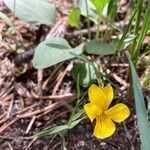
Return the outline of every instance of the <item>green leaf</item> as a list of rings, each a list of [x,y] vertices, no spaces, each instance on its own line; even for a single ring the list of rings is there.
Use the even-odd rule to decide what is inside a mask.
[[[75,57],[70,53],[74,53],[80,55],[82,52],[84,44],[81,44],[75,48],[71,48],[67,41],[65,39],[59,38],[50,38],[40,43],[36,49],[35,52],[33,60],[33,64],[35,68],[41,69],[49,67],[63,61],[71,59]]]
[[[94,40],[91,41],[86,43],[86,51],[88,54],[103,55],[110,55],[115,53],[115,50],[117,46],[118,42],[116,41],[117,42],[105,43],[100,41]]]
[[[98,21],[97,23],[98,16],[96,12],[96,8],[95,7],[90,0],[87,0],[88,5],[88,11],[89,19],[96,23],[97,25]],[[86,1],[86,0],[77,0],[78,6],[80,8],[81,12],[82,15],[86,17],[87,17]]]
[[[148,117],[145,105],[144,98],[142,91],[142,90],[139,79],[138,80],[138,76],[137,74],[133,63],[131,59],[131,57],[129,53],[130,52],[126,52],[127,57],[130,65],[132,77],[133,84],[133,88],[135,101],[136,108],[138,121],[139,128],[141,140],[142,142],[142,149],[145,150],[149,150],[150,148],[150,141],[149,143],[150,135],[150,129],[148,121]]]
[[[14,28],[15,30],[15,28],[11,21],[4,13],[0,12],[0,18],[10,27]]]
[[[150,1],[148,1],[147,7],[144,18],[144,22],[142,22],[142,26],[140,32],[140,33],[137,40],[135,40],[134,44],[135,44],[131,52],[132,57],[134,60],[135,65],[137,63],[140,50],[141,47],[145,38],[145,35],[146,37],[148,30],[149,32],[150,22],[150,14],[149,16],[150,12]],[[138,14],[138,19],[142,19],[141,18],[141,14]],[[140,20],[138,20],[136,23],[140,24]],[[137,25],[136,29],[137,27],[136,31],[137,30],[136,32],[138,32],[138,28],[139,28]],[[141,10],[138,10],[138,13],[141,13]],[[141,9],[141,6],[139,6],[138,9]],[[143,4],[143,2],[139,2],[141,3],[139,5]],[[139,0],[142,1],[144,0]]]
[[[54,24],[56,16],[56,8],[54,4],[51,4],[46,1],[42,0],[4,0],[4,2],[9,9],[14,12],[15,10],[15,15],[20,19],[30,23],[41,24]]]
[[[83,118],[76,120],[70,123],[71,124],[67,127],[70,129],[71,129],[81,122],[83,119]]]
[[[71,26],[79,28],[80,20],[80,16],[81,12],[79,8],[75,8],[77,9],[73,9],[70,13],[69,18],[69,23]]]
[[[123,49],[124,45],[124,42],[126,38],[130,28],[133,20],[135,16],[137,11],[135,10],[132,16],[131,17],[131,18],[128,24],[125,29],[121,38],[119,41],[115,51],[115,54],[118,54],[119,51]]]
[[[110,1],[108,0],[91,0],[93,4],[94,4],[99,15],[101,15],[103,10],[108,2]]]
[[[58,133],[68,129],[68,126],[66,125],[59,125],[61,126],[56,126],[46,130],[38,133],[33,136],[36,137],[46,136]]]
[[[81,116],[84,112],[84,109],[79,110],[75,115],[74,113],[73,117],[72,115],[71,122],[76,120],[81,117]]]
[[[78,75],[79,73],[79,82],[81,86],[86,87],[90,85],[90,84],[95,82],[96,80],[96,76],[95,71],[93,67],[93,66],[90,65],[86,62],[82,63],[83,64],[79,63],[74,64],[73,68],[71,72],[72,75],[75,80],[77,81]]]

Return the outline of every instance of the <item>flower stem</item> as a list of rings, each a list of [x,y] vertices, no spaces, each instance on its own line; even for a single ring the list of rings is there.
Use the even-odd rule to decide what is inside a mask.
[[[96,40],[99,40],[100,30],[100,25],[101,15],[98,16],[98,20],[97,31],[95,39],[96,37]]]

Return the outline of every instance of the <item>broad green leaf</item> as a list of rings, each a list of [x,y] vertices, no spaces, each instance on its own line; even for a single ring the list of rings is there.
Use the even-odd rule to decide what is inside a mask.
[[[96,76],[95,71],[93,67],[93,66],[90,65],[86,62],[82,63],[83,64],[79,63],[74,64],[73,68],[71,72],[72,75],[75,80],[77,81],[78,76],[79,74],[79,82],[81,86],[86,87],[90,85],[90,84],[95,82],[96,80]]]
[[[80,16],[81,12],[79,8],[75,8],[77,9],[73,9],[70,13],[69,18],[69,23],[71,26],[79,28],[80,20]]]
[[[63,61],[71,59],[75,57],[70,53],[74,53],[79,55],[83,52],[82,51],[84,44],[81,44],[75,48],[71,48],[67,41],[65,39],[59,38],[50,38],[40,43],[36,49],[35,52],[33,60],[33,64],[35,68],[41,69],[49,67]]]
[[[9,9],[14,12],[15,12],[15,15],[20,19],[30,23],[41,24],[54,24],[56,16],[56,8],[54,4],[51,4],[46,1],[42,0],[4,0],[4,2]]]
[[[118,42],[105,43],[100,41],[94,40],[91,41],[86,43],[86,51],[88,54],[103,55],[110,55],[115,53],[115,49],[116,49]]]
[[[58,125],[60,126],[55,126],[51,128],[44,131],[38,133],[33,136],[36,137],[46,136],[58,133],[68,129],[68,126],[66,125]]]
[[[90,0],[87,0],[88,6],[88,12],[90,21],[91,20],[97,24],[98,22],[97,23],[98,16],[96,12],[96,8],[95,7]],[[81,12],[82,15],[86,17],[87,17],[86,1],[86,0],[77,0],[78,6],[80,8]]]
[[[139,128],[141,140],[142,142],[142,149],[145,150],[150,150],[150,141],[149,143],[150,135],[150,129],[148,121],[148,117],[143,95],[142,90],[139,79],[138,80],[138,76],[137,74],[133,63],[131,59],[131,57],[129,53],[130,52],[126,52],[127,57],[130,65],[132,78],[133,86],[134,95],[136,108],[138,121]]]
[[[117,48],[120,41],[121,40],[115,39],[117,40],[110,42],[112,43],[106,43],[93,39],[95,40],[92,40],[86,43],[86,52],[89,54],[101,55],[102,56],[107,55],[111,55],[115,53],[116,52],[116,48]],[[126,48],[132,43],[136,36],[134,35],[128,35],[124,40],[122,44],[122,49],[119,50],[121,50]]]
[[[101,15],[103,10],[108,2],[110,1],[108,0],[91,0],[93,4],[94,4],[99,15]]]

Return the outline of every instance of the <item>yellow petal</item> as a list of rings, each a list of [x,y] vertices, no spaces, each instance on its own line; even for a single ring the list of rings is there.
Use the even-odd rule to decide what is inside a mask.
[[[106,138],[110,136],[114,133],[116,129],[115,125],[111,119],[105,114],[104,114],[100,115],[100,116],[96,118],[96,124],[93,135],[98,138],[102,139]]]
[[[130,110],[129,109],[125,104],[120,103],[118,104],[117,104],[106,111],[105,110],[105,114],[107,114],[110,118],[116,122],[120,123],[121,122],[125,120],[130,114]]]
[[[102,110],[98,107],[92,103],[87,103],[89,104],[85,104],[84,107],[85,110],[87,115],[91,121],[92,123],[93,121],[96,117],[97,116],[101,114],[102,112]]]
[[[103,107],[105,103],[106,97],[103,92],[101,88],[93,84],[94,85],[91,85],[88,91],[89,98],[91,102],[92,103],[99,107],[103,110]]]
[[[112,86],[109,84],[102,89],[105,96],[106,96],[105,107],[104,105],[105,109],[103,110],[107,110],[109,106],[113,99],[113,97],[114,95]]]

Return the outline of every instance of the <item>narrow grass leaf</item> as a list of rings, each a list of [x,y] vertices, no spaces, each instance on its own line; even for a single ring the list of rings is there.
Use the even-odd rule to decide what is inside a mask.
[[[129,23],[126,27],[120,40],[115,51],[115,55],[117,55],[119,51],[123,48],[124,44],[124,41],[127,36],[128,33],[133,20],[136,14],[136,10],[135,9],[134,13],[131,18]]]
[[[81,122],[83,119],[83,118],[76,120],[70,123],[68,127],[70,129],[71,129]]]
[[[0,17],[4,22],[5,23],[10,27],[11,27],[15,29],[15,28],[11,21],[4,13],[0,12]]]
[[[68,129],[68,126],[66,125],[59,125],[61,126],[56,126],[44,131],[40,132],[39,133],[34,135],[34,137],[37,137],[46,136],[58,133]]]
[[[143,150],[150,150],[150,141],[149,143],[150,135],[150,129],[148,121],[148,117],[144,101],[144,99],[143,95],[142,90],[139,79],[138,80],[138,76],[137,74],[133,63],[131,59],[131,57],[129,53],[130,52],[126,52],[127,57],[130,65],[132,78],[133,83],[133,87],[135,102],[137,114],[139,128],[140,134],[142,145]]]
[[[149,16],[150,12],[150,0],[149,0],[147,6],[148,6],[145,14],[144,20],[141,31],[140,30],[140,34],[136,43],[136,45],[134,49],[132,50],[131,55],[134,60],[135,65],[136,64],[138,60],[138,55],[143,42],[148,31],[150,26],[150,14]]]
[[[76,114],[74,114],[71,119],[73,121],[74,121],[81,117],[83,115],[84,111],[84,109],[79,110]]]

